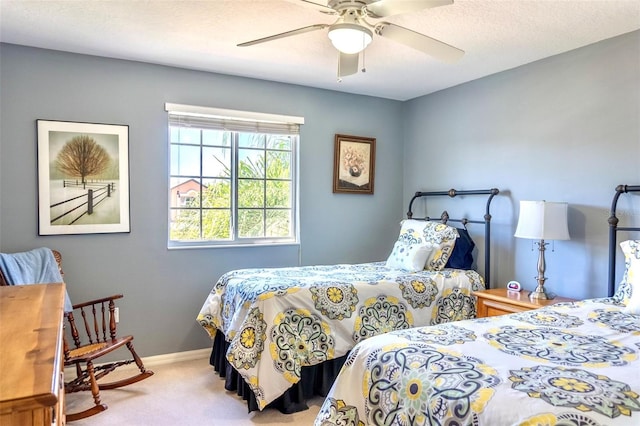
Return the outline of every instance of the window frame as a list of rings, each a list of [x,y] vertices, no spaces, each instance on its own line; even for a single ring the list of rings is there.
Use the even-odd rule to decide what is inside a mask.
[[[300,245],[299,228],[299,149],[300,141],[299,126],[305,122],[303,117],[279,115],[166,103],[164,108],[168,113],[167,131],[168,139],[168,184],[167,245],[168,249],[237,247]],[[230,204],[229,209],[231,216],[230,240],[171,240],[172,213],[181,207],[172,204],[172,180],[180,175],[172,175],[172,150],[171,129],[173,125],[169,115],[191,117],[197,120],[228,121],[238,123],[241,130],[235,130],[233,124],[214,130],[230,132],[231,168],[230,187]],[[291,206],[283,209],[291,211],[291,236],[281,237],[240,237],[238,227],[239,207],[238,203],[240,174],[238,170],[240,149],[250,149],[240,146],[241,135],[247,133],[286,135],[292,136],[290,150],[270,149],[266,140],[263,148],[257,149],[264,153],[266,162],[269,152],[289,152],[290,158]],[[262,212],[264,224],[269,210],[278,210],[278,208],[269,208],[265,199],[261,207],[256,208]],[[197,145],[201,152],[207,145],[203,144],[202,129],[200,127],[200,139]],[[204,175],[201,167],[199,176],[189,175],[201,181],[211,178]],[[266,173],[261,180],[267,186],[268,181],[277,181],[281,179],[269,179]],[[278,132],[280,125],[296,131]],[[202,218],[203,207],[200,202],[197,210]],[[247,130],[252,122],[256,125],[256,130]],[[263,128],[269,131],[259,131]]]

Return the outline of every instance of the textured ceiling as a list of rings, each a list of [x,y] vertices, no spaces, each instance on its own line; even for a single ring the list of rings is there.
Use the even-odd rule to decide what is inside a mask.
[[[294,0],[220,0],[198,1],[135,0],[35,1],[0,0],[0,41],[9,43],[230,74],[400,100],[407,100],[626,33],[640,29],[640,0],[455,0],[454,4],[389,17],[385,20],[427,35],[464,50],[464,58],[453,64],[442,63],[423,53],[376,35],[363,57],[366,71],[337,80],[337,52],[330,43],[326,29],[247,47],[236,47],[239,43],[314,24],[331,24],[336,19]]]

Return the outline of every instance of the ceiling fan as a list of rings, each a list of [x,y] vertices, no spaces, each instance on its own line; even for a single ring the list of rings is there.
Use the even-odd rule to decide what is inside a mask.
[[[337,20],[332,24],[317,24],[292,30],[239,44],[238,47],[244,47],[314,31],[328,28],[328,37],[339,52],[338,73],[339,78],[357,73],[358,69],[359,53],[365,49],[373,39],[373,34],[390,39],[423,52],[440,60],[451,63],[456,61],[464,55],[464,51],[443,42],[406,28],[387,22],[370,23],[367,19],[378,19],[399,14],[419,11],[424,9],[453,4],[453,0],[329,0],[322,3],[309,0],[286,0],[295,3],[313,8],[325,14],[337,16]]]

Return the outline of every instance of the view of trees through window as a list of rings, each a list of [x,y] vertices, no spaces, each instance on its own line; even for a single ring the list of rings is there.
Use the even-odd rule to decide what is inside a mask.
[[[173,242],[194,242],[227,243],[289,241],[295,240],[294,221],[295,192],[294,183],[294,157],[297,135],[277,135],[261,133],[237,132],[170,125],[170,219],[169,240]]]

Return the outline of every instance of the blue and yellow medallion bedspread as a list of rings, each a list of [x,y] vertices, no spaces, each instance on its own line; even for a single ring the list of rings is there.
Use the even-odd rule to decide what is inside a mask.
[[[591,299],[585,301],[559,304],[533,311],[394,332],[369,339],[357,345],[348,357],[316,419],[315,426],[336,425],[352,426],[369,425],[562,425],[567,426],[640,425],[640,317],[625,313],[608,299]]]
[[[314,365],[345,355],[360,341],[385,332],[419,326],[442,323],[476,317],[476,304],[471,292],[484,288],[484,281],[477,272],[461,270],[423,271],[412,273],[386,268],[384,261],[375,263],[236,270],[223,275],[218,281],[207,298],[197,318],[212,338],[220,330],[230,344],[227,359],[251,387],[261,410],[300,380],[301,367]]]

